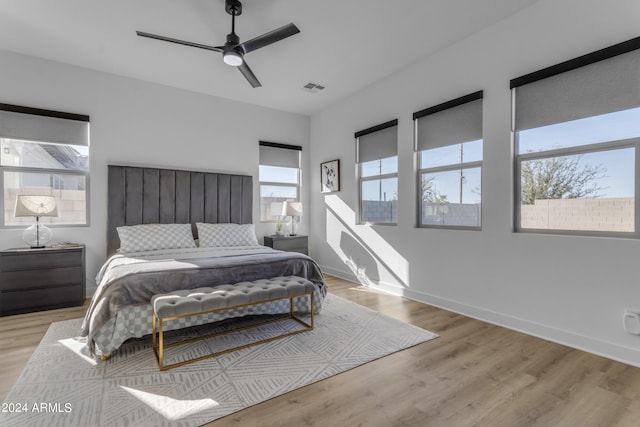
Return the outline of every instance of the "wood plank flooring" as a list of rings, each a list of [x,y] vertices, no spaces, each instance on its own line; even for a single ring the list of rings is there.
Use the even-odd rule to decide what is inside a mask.
[[[393,317],[438,333],[440,338],[391,355],[212,422],[206,426],[332,426],[510,426],[640,426],[640,369],[472,319],[423,304],[378,292],[332,277],[327,277],[330,292]],[[0,400],[4,399],[51,322],[81,317],[87,306],[0,318]]]

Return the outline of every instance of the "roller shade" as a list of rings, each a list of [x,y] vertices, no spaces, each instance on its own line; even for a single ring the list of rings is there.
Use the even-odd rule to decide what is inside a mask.
[[[417,134],[416,149],[420,151],[450,145],[458,144],[482,139],[482,100],[480,91],[480,98],[437,111],[417,118]]]
[[[640,49],[611,57],[519,86],[515,87],[515,129],[520,130],[530,129],[633,108],[640,106]]]
[[[371,131],[367,130],[356,133],[358,140],[358,162],[361,163],[397,156],[397,147],[398,143],[397,132],[397,120],[371,129],[381,128],[380,129]]]
[[[89,142],[88,122],[77,120],[21,113],[10,111],[0,110],[0,137],[42,142],[51,142],[56,143],[87,146]]]
[[[261,141],[260,146],[259,159],[260,165],[293,168],[300,168],[300,157],[301,147],[299,146],[271,143]]]

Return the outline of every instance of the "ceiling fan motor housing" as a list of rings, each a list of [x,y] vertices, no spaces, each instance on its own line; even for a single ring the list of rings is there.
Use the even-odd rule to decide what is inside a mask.
[[[240,40],[238,36],[234,33],[230,33],[229,35],[228,33],[226,40],[227,40],[226,43],[227,46],[234,46],[239,44],[240,42]]]

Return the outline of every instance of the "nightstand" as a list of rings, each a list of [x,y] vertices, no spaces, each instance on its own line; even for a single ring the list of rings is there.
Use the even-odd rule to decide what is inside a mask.
[[[78,245],[69,247],[34,249],[22,248],[9,249],[0,251],[0,316],[82,305],[85,298],[85,246]]]
[[[298,235],[294,236],[264,236],[264,245],[278,250],[293,252],[299,252],[308,255],[308,236]]]

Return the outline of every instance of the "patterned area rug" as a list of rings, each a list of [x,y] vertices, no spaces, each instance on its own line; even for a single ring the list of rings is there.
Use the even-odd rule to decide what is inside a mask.
[[[391,318],[329,293],[322,312],[315,316],[315,330],[162,372],[158,370],[150,338],[128,341],[108,362],[96,362],[86,356],[82,341],[74,336],[79,332],[81,319],[53,323],[2,406],[0,426],[197,426],[392,353],[435,338],[436,334]],[[193,357],[223,346],[237,345],[239,340],[253,339],[297,327],[295,322],[280,322],[254,330],[251,334],[242,333],[190,344],[170,357],[169,364],[175,362],[184,354]],[[199,334],[198,328],[173,333],[181,337]]]

